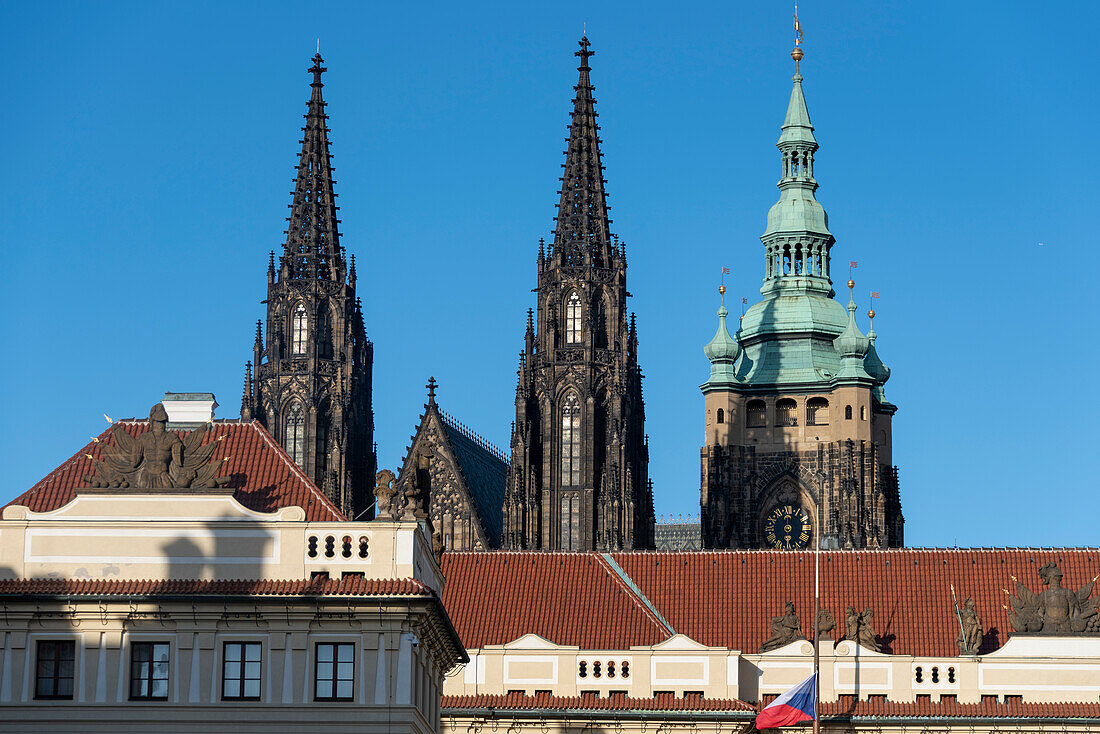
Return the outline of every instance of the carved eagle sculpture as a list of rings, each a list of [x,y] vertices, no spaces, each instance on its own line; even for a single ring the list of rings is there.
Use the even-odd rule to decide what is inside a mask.
[[[1016,596],[1004,589],[1010,606],[1004,606],[1010,622],[1016,632],[1050,632],[1047,623],[1042,596],[1033,592],[1015,577],[1011,576],[1015,584]],[[1097,578],[1095,577],[1078,590],[1066,589],[1077,603],[1070,605],[1067,623],[1069,627],[1066,632],[1095,634],[1100,632],[1100,597],[1090,599]],[[1062,574],[1054,568],[1060,579]],[[1045,566],[1040,573],[1049,568]]]
[[[200,426],[181,437],[173,431],[166,430],[167,415],[159,402],[150,412],[151,430],[134,437],[119,423],[112,427],[113,445],[101,444],[101,459],[86,455],[93,462],[94,472],[83,477],[94,488],[136,488],[161,489],[184,488],[199,489],[223,486],[230,478],[216,476],[229,457],[213,462],[209,461],[223,436],[212,442],[202,445],[209,423]]]

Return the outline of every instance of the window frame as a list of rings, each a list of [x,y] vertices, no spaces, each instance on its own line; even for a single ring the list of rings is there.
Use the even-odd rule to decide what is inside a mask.
[[[582,332],[583,310],[582,300],[578,292],[574,291],[566,298],[565,311],[565,343],[568,345],[577,345],[582,343],[583,339]]]
[[[129,701],[165,701],[169,700],[171,673],[171,662],[172,654],[170,641],[160,640],[151,640],[147,641],[130,641]],[[164,660],[165,670],[163,678],[153,675],[154,667],[157,663],[156,654],[158,647],[165,647],[167,652]],[[153,696],[153,683],[162,679],[164,683],[164,696]],[[149,648],[149,658],[146,662],[137,659],[138,650]],[[137,664],[149,664],[148,676],[137,676],[139,670]],[[135,683],[141,683],[147,686],[147,694],[135,693]]]
[[[291,312],[291,321],[290,325],[291,343],[291,356],[304,356],[307,352],[308,335],[309,331],[308,318],[308,313],[303,302],[297,302]]]
[[[222,648],[222,675],[221,700],[228,701],[262,701],[263,687],[263,643],[257,640],[224,640]],[[238,683],[240,694],[234,696],[226,694],[226,684],[232,681]],[[232,677],[228,676],[227,668],[230,662],[237,662],[240,666],[239,675]],[[255,696],[245,695],[246,683],[255,679],[257,692]],[[240,648],[240,658],[235,661],[229,661],[229,646],[236,646]],[[257,676],[253,678],[246,676],[246,665],[251,662],[255,662],[257,666]],[[254,661],[247,660],[246,651],[249,646],[255,646],[258,650],[258,658]]]
[[[346,641],[320,642],[316,641],[314,647],[313,701],[318,702],[355,702],[355,671],[356,655],[354,642]],[[328,679],[332,687],[332,696],[320,696],[319,687],[322,681],[320,674],[321,659],[320,652],[322,646],[332,647],[332,658],[330,664],[332,668],[332,677]],[[343,681],[339,676],[339,650],[344,647],[351,649],[351,679],[346,679],[349,684],[350,695],[345,696],[338,695],[339,683]]]
[[[76,669],[76,640],[59,638],[57,639],[42,639],[36,640],[35,649],[35,678],[34,699],[55,701],[74,700]],[[53,674],[47,678],[42,675],[43,645],[53,645],[55,652],[51,661],[54,665]],[[71,676],[61,676],[61,665],[64,661],[70,663],[72,672]],[[41,693],[41,683],[45,680],[52,684],[54,692],[49,694]],[[68,694],[62,694],[57,692],[60,687],[60,683],[67,679],[70,683],[70,690]],[[70,650],[72,657],[67,660],[59,653],[64,650]]]
[[[306,411],[300,402],[295,401],[290,404],[284,422],[284,435],[283,448],[295,464],[304,469],[306,457]],[[295,429],[292,437],[292,425]]]
[[[762,428],[767,427],[767,401],[758,398],[747,402],[745,411],[746,417],[746,428]]]

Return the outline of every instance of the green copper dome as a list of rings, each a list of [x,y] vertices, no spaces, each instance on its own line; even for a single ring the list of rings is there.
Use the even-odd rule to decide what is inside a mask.
[[[871,325],[867,336],[868,340],[868,349],[864,361],[864,370],[875,380],[875,386],[873,392],[876,399],[881,403],[887,403],[883,389],[890,376],[891,371],[881,360],[875,347],[877,336],[873,326],[873,316],[871,316]],[[873,314],[872,310],[869,315]]]
[[[717,313],[719,321],[716,333],[712,339],[704,348],[704,352],[711,364],[711,374],[709,380],[701,386],[704,391],[733,384],[737,382],[735,365],[741,353],[741,348],[737,341],[729,335],[726,323],[728,312],[724,305],[724,286],[719,290],[722,294],[722,302]]]
[[[856,324],[855,315],[857,307],[851,294],[847,308],[848,314],[848,322],[843,332],[833,342],[836,351],[841,359],[841,370],[837,376],[841,378],[869,378],[863,367],[863,360],[870,346],[867,337],[863,335]],[[853,284],[850,279],[849,284],[850,290]]]

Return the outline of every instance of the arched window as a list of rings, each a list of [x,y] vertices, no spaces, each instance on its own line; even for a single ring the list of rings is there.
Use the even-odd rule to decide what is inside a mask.
[[[294,355],[301,355],[306,353],[306,348],[308,329],[308,323],[307,314],[303,304],[299,303],[295,308],[292,316],[291,331],[291,353]]]
[[[766,403],[762,400],[751,400],[746,407],[746,411],[747,427],[764,427],[766,424]]]
[[[848,404],[845,408],[845,420],[851,420],[853,416],[852,406]]]
[[[828,403],[827,399],[820,397],[809,398],[807,403],[806,416],[806,425],[814,426],[817,425],[828,425]]]
[[[284,449],[299,466],[304,468],[305,454],[305,416],[300,404],[294,403],[288,411],[285,423],[284,440]]]
[[[565,400],[562,408],[561,449],[561,487],[566,488],[579,488],[580,484],[581,465],[580,454],[581,435],[580,424],[580,407],[576,394],[571,393]]]
[[[325,490],[326,476],[328,468],[329,448],[329,422],[323,410],[317,414],[317,434],[315,460],[315,483],[320,489]]]
[[[776,425],[781,426],[797,426],[797,403],[794,399],[785,398],[776,402]]]
[[[609,342],[606,305],[602,298],[597,298],[594,304],[595,314],[594,326],[595,328],[595,348],[608,349]]]
[[[866,420],[866,406],[860,406],[860,420]]]
[[[724,409],[718,407],[716,417],[716,421],[718,424],[722,424],[725,422],[724,419],[725,418]]]
[[[328,307],[323,305],[319,310],[317,323],[318,327],[318,343],[319,357],[323,359],[331,359],[334,353],[332,335],[332,320],[331,313]]]
[[[581,342],[581,300],[578,294],[574,292],[570,296],[566,305],[566,326],[565,331],[567,344],[577,344]]]

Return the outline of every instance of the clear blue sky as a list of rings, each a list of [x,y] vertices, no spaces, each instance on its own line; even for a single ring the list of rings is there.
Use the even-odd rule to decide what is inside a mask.
[[[322,42],[344,246],[357,255],[367,328],[376,348],[374,400],[381,466],[398,466],[423,406],[427,376],[437,376],[441,406],[506,449],[526,310],[533,302],[537,240],[551,231],[579,37],[587,22],[614,229],[628,243],[632,302],[638,316],[657,513],[698,513],[702,400],[698,388],[709,372],[701,350],[714,332],[720,267],[729,266],[731,296],[758,299],[763,261],[759,239],[780,172],[776,140],[790,90],[791,15],[785,3],[5,3],[0,6],[6,59],[0,84],[5,325],[0,501],[32,485],[106,426],[101,414],[142,417],[165,390],[216,392],[222,417],[236,416],[256,319],[262,315],[267,251],[280,248],[316,38]],[[805,90],[820,146],[816,170],[836,243],[834,262],[856,261],[862,328],[869,290],[878,290],[878,351],[893,371],[886,393],[899,406],[894,435],[908,545],[1096,545],[1098,413],[1096,297],[1098,64],[1090,35],[1100,22],[1095,3],[975,2],[805,2]]]

